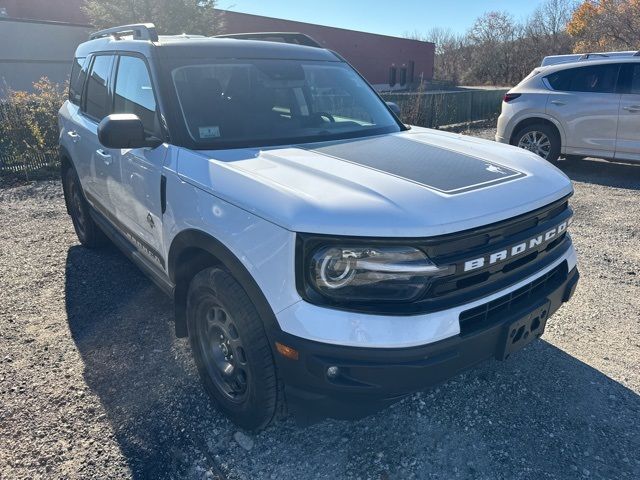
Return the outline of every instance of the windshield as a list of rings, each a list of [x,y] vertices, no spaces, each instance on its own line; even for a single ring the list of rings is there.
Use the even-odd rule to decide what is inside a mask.
[[[177,94],[183,118],[190,136],[199,148],[214,148],[302,143],[373,135],[400,131],[401,127],[381,100],[353,69],[341,62],[282,60],[224,60],[178,65],[170,73]]]

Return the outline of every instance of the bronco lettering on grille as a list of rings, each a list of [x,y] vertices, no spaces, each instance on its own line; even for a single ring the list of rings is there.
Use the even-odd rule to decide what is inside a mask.
[[[465,262],[464,267],[465,272],[481,268],[490,265],[505,261],[511,258],[536,248],[542,245],[550,242],[563,233],[567,229],[569,221],[565,221],[554,228],[511,247],[471,260]]]

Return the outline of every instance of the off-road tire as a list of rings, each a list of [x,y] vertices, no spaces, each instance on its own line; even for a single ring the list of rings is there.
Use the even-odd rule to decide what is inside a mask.
[[[78,239],[83,246],[89,248],[97,248],[103,246],[108,243],[108,239],[104,233],[96,223],[91,216],[90,210],[91,208],[87,202],[76,172],[73,168],[68,168],[63,173],[63,188],[66,204]]]
[[[196,274],[190,283],[187,296],[187,323],[192,351],[202,382],[214,405],[236,424],[248,430],[258,430],[264,428],[278,416],[279,405],[283,403],[272,352],[263,324],[257,310],[246,292],[230,273],[220,267],[210,267]],[[241,379],[231,379],[232,375],[238,375]],[[232,357],[227,364],[227,354]],[[227,366],[233,363],[233,369]],[[226,356],[221,359],[221,352]]]

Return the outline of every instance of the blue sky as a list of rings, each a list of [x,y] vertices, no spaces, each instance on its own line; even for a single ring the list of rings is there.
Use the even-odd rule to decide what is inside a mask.
[[[426,31],[435,26],[448,27],[457,32],[465,32],[479,15],[489,10],[506,10],[513,14],[514,18],[521,19],[529,15],[543,0],[400,0],[395,2],[368,0],[219,0],[219,7],[235,11],[288,19],[397,36],[402,36],[404,32]]]

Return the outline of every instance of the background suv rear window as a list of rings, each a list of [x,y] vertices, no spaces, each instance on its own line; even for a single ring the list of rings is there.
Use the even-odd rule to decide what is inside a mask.
[[[615,91],[619,68],[619,64],[606,64],[604,65],[598,65],[568,69],[552,73],[546,77],[550,85],[554,90],[565,91],[599,93],[611,93]]]

